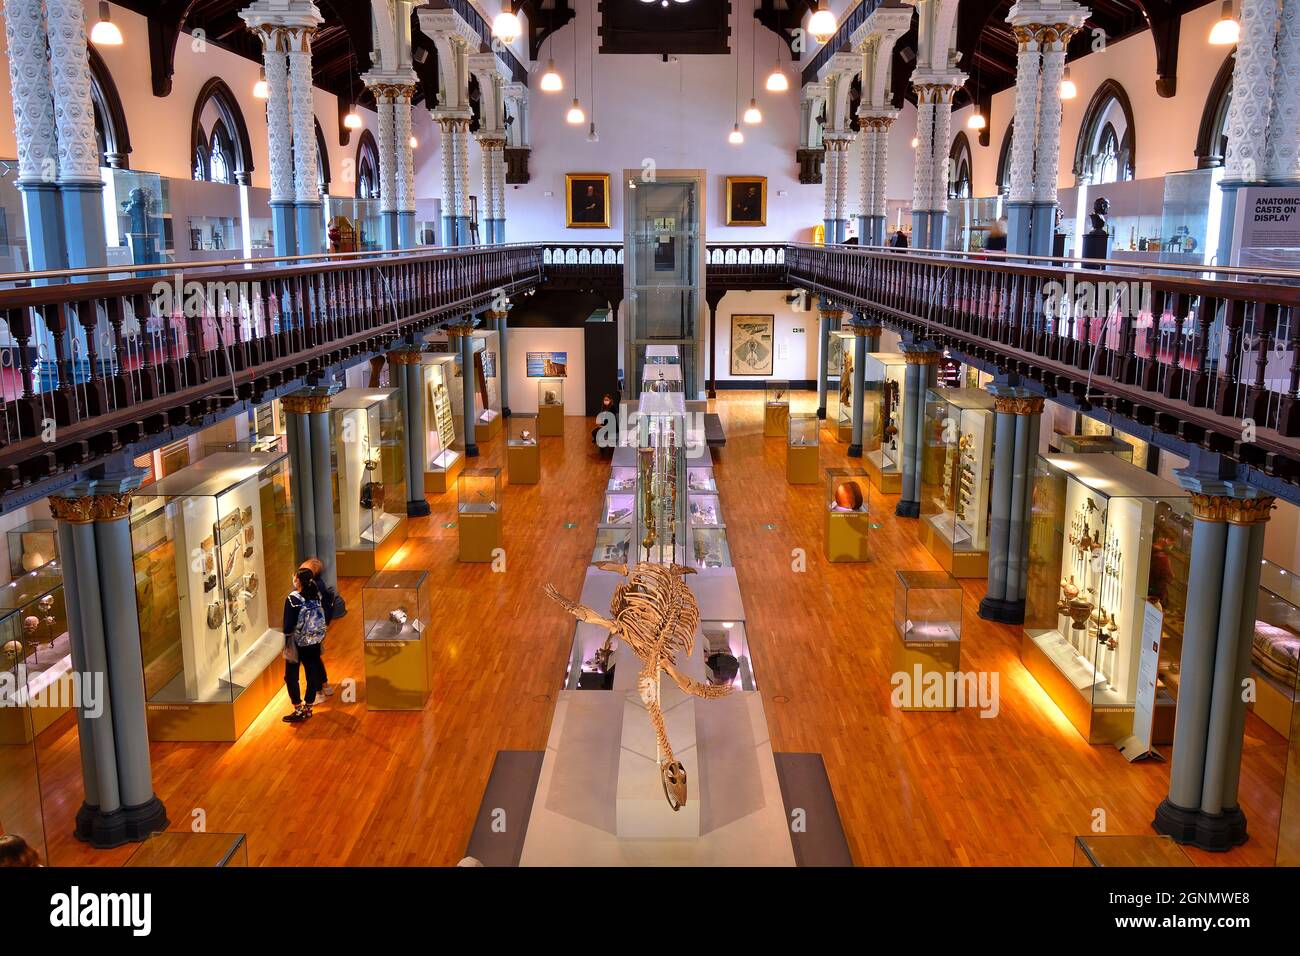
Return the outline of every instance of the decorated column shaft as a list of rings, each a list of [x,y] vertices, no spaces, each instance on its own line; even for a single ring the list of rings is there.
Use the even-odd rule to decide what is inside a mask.
[[[476,441],[476,426],[478,419],[476,408],[475,370],[473,360],[474,351],[473,320],[472,317],[463,323],[447,327],[447,332],[451,346],[461,356],[461,379],[463,394],[463,413],[462,430],[464,435],[465,455],[468,458],[478,457],[479,451]]]
[[[392,384],[399,390],[405,430],[405,474],[408,493],[407,514],[412,517],[427,516],[431,509],[424,496],[425,466],[427,458],[423,368],[420,351],[412,346],[389,351],[387,358],[395,380]]]
[[[299,27],[286,30],[290,86],[290,102],[293,142],[297,252],[301,255],[321,252],[324,248],[324,213],[322,209],[318,175],[318,154],[313,103],[311,42],[315,31],[313,27]]]
[[[858,139],[859,144],[860,200],[858,220],[859,243],[863,245],[872,244],[869,237],[871,233],[871,214],[874,207],[874,192],[876,181],[875,169],[877,128],[871,119],[864,117],[860,119],[861,129]]]
[[[900,500],[896,507],[896,516],[914,518],[920,515],[920,491],[921,459],[925,442],[925,417],[923,413],[926,391],[934,384],[936,369],[940,356],[930,344],[902,345],[906,365],[904,379],[903,414],[902,429],[904,437]]]
[[[863,457],[865,397],[865,360],[873,327],[854,322],[849,325],[854,336],[853,345],[854,350],[852,376],[852,421],[851,442],[846,454],[850,457]]]
[[[379,164],[381,239],[383,249],[392,250],[398,248],[399,244],[396,201],[397,179],[395,144],[395,127],[392,88],[385,84],[371,86],[376,100],[377,122],[377,145]]]
[[[994,398],[994,456],[992,474],[989,532],[989,568],[986,595],[978,608],[983,619],[1012,624],[1024,623],[1027,582],[1029,537],[1033,482],[1044,399],[1025,389],[1005,384],[993,384],[988,387]]]
[[[498,377],[500,397],[502,408],[502,418],[509,418],[511,414],[508,390],[510,364],[508,360],[508,324],[509,304],[504,309],[489,311],[489,319],[494,320],[498,334]]]
[[[394,119],[394,145],[396,172],[395,177],[396,193],[395,202],[398,225],[398,248],[414,248],[418,243],[415,231],[416,205],[415,170],[412,140],[412,102],[414,87],[410,85],[402,85],[395,88],[392,107]]]
[[[1010,181],[1007,207],[1008,225],[1008,251],[1018,254],[1029,254],[1034,191],[1034,152],[1038,134],[1039,101],[1042,89],[1040,40],[1041,28],[1033,23],[1012,27],[1018,46],[1014,115],[1010,153]]]
[[[830,332],[837,328],[844,312],[828,303],[823,303],[819,310],[818,367],[818,402],[816,414],[818,418],[823,420],[827,417],[828,385],[829,372],[828,367]]]
[[[933,86],[918,85],[916,89],[917,97],[917,117],[912,210],[912,246],[918,248],[929,248],[931,191],[933,186],[934,130],[935,103]]]
[[[1031,254],[1050,256],[1053,250],[1058,192],[1058,174],[1062,113],[1059,91],[1063,79],[1066,50],[1069,40],[1077,31],[1079,25],[1066,22],[1058,22],[1043,28],[1041,41],[1042,57],[1041,87],[1036,141],[1034,149],[1034,183],[1031,234]],[[1088,12],[1079,8],[1074,15],[1080,24]]]

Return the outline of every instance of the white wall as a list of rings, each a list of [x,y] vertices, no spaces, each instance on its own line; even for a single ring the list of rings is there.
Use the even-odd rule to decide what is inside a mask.
[[[722,299],[717,310],[717,340],[713,345],[718,381],[733,380],[754,383],[754,387],[760,387],[764,378],[730,374],[730,334],[733,315],[757,314],[774,316],[774,363],[770,378],[792,380],[815,380],[817,376],[819,314],[815,306],[809,312],[796,312],[786,300],[789,293],[778,291],[752,291],[740,293],[728,293]]]
[[[583,328],[529,328],[512,326],[509,330],[508,371],[510,408],[512,412],[534,413],[538,407],[538,379],[526,376],[526,353],[530,351],[568,352],[568,374],[563,387],[566,416],[585,416],[585,337]]]

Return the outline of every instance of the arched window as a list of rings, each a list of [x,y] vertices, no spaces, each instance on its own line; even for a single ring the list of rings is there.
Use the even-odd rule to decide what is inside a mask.
[[[196,100],[191,129],[192,156],[194,157],[193,179],[225,183],[249,184],[253,168],[252,156],[247,128],[237,102],[229,88],[220,77],[212,77],[202,88]]]
[[[379,158],[376,142],[368,129],[362,132],[359,139],[356,163],[356,199],[379,199],[381,191]]]
[[[193,156],[192,178],[196,181],[207,181],[209,177],[208,156],[207,149],[204,145],[200,144],[195,149]]]
[[[1108,122],[1102,129],[1098,142],[1090,180],[1092,185],[1100,185],[1119,181],[1120,146],[1118,137],[1113,126]]]
[[[129,157],[131,146],[123,107],[115,85],[106,65],[94,47],[87,48],[89,58],[91,93],[97,152],[99,157],[99,165],[122,169],[129,168]]]
[[[1135,133],[1134,115],[1126,92],[1117,82],[1108,78],[1100,85],[1085,111],[1079,137],[1076,144],[1074,171],[1077,183],[1100,184],[1135,179],[1134,139]]]
[[[1005,196],[1010,193],[1011,168],[1010,157],[1014,131],[1014,119],[1008,125],[1001,144],[997,170],[998,194]]]
[[[208,157],[209,180],[213,182],[230,184],[232,180],[233,150],[229,135],[219,119],[214,125],[211,136]]]
[[[970,198],[972,193],[971,176],[972,159],[969,141],[964,131],[959,131],[954,140],[950,151],[949,164],[948,198]]]
[[[1195,152],[1198,168],[1209,168],[1223,165],[1226,157],[1228,115],[1231,102],[1232,76],[1235,63],[1235,51],[1227,56],[1222,64],[1209,92],[1199,128]]]

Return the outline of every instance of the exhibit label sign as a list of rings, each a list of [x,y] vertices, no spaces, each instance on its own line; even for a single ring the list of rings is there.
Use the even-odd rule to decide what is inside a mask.
[[[548,378],[567,377],[567,352],[526,352],[526,377]]]
[[[1143,606],[1140,659],[1138,666],[1136,698],[1132,734],[1116,744],[1129,762],[1151,757],[1163,759],[1161,755],[1153,749],[1152,742],[1157,692],[1158,671],[1163,621],[1163,610],[1156,604],[1148,599]]]

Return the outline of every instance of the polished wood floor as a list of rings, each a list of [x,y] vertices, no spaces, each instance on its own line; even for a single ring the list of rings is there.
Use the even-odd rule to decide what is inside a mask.
[[[776,750],[822,753],[854,858],[859,865],[1070,865],[1074,835],[1093,831],[1100,820],[1109,834],[1148,834],[1152,813],[1167,788],[1168,765],[1128,764],[1114,748],[1086,745],[1019,662],[1020,629],[988,624],[975,615],[983,582],[966,585],[962,666],[1000,674],[1000,714],[987,720],[970,710],[952,714],[903,713],[889,706],[895,569],[938,568],[916,538],[915,523],[893,517],[895,497],[873,499],[875,561],[862,565],[829,565],[821,558],[820,487],[787,485],[783,440],[762,438],[761,395],[732,391],[717,401],[729,442],[716,458],[724,515],[748,613],[752,655]],[[366,712],[360,641],[360,578],[342,582],[352,612],[331,629],[325,654],[333,682],[356,681],[356,702],[336,696],[302,727],[285,726],[283,691],[236,744],[154,744],[154,782],[176,829],[191,829],[200,818],[208,831],[246,832],[253,865],[451,865],[461,858],[497,750],[543,748],[569,651],[572,621],[542,595],[543,583],[577,594],[590,554],[608,466],[589,443],[589,423],[570,417],[564,439],[545,439],[542,484],[506,489],[504,519],[507,566],[503,572],[457,562],[454,495],[430,496],[433,516],[411,522],[411,537],[392,566],[426,569],[434,578],[437,673],[435,690],[422,713]],[[1252,715],[1248,727],[1241,796],[1253,839],[1229,854],[1191,853],[1199,865],[1273,863],[1286,743]],[[75,726],[66,718],[42,736],[38,751],[52,864],[119,864],[132,850],[90,851],[69,836],[80,796]],[[823,432],[822,466],[844,464],[844,447]],[[502,440],[484,446],[480,465],[504,465]],[[807,570],[792,570],[794,548],[807,554]]]

